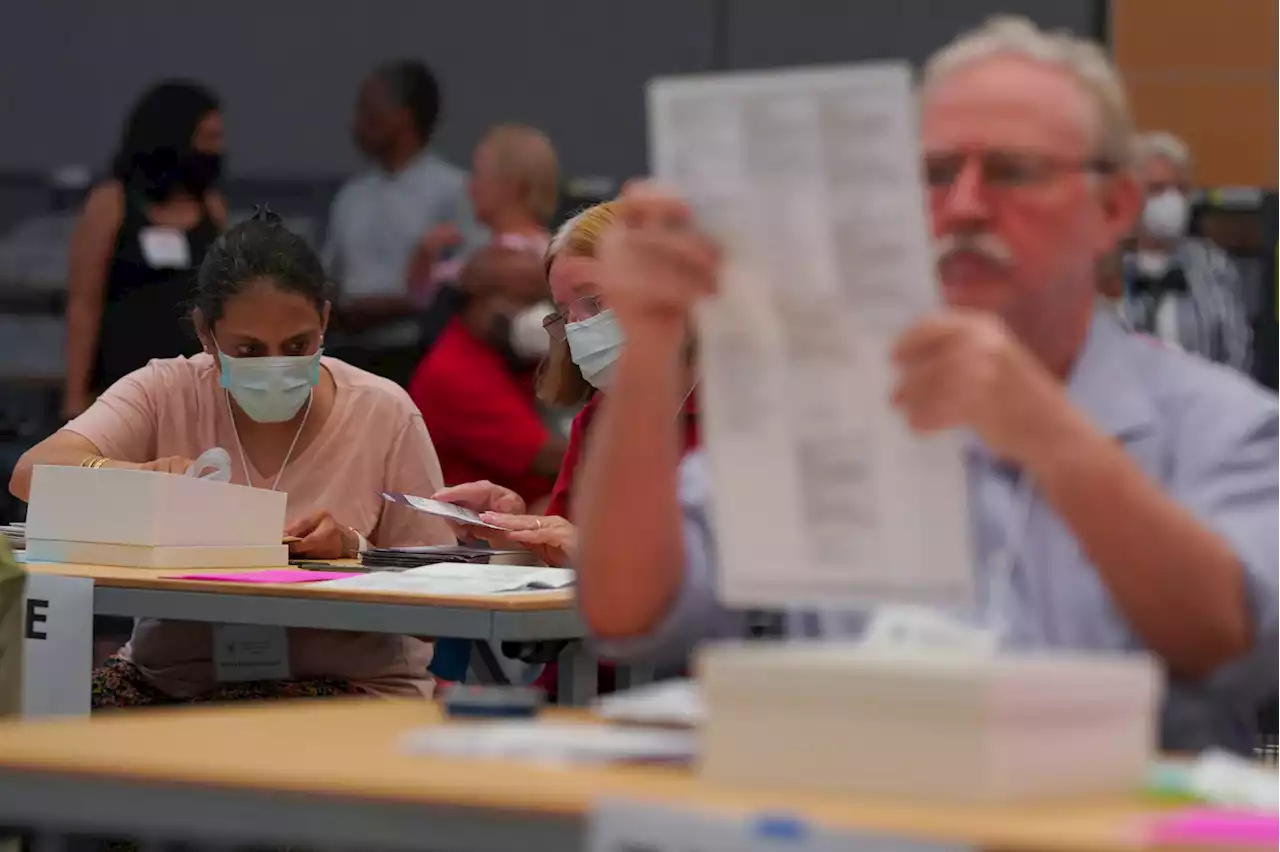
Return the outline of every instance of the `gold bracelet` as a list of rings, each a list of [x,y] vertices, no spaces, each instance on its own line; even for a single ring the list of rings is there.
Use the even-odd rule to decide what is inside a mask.
[[[108,460],[108,459],[102,456],[92,456],[82,460],[82,461],[80,466],[89,469],[98,469],[104,466]]]

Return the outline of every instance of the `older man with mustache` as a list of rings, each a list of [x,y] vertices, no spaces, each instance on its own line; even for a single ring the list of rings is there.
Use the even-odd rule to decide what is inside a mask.
[[[975,436],[967,454],[977,578],[986,617],[1005,626],[1004,641],[1014,647],[1118,651],[1148,649],[1162,660],[1170,681],[1162,722],[1163,746],[1181,750],[1217,745],[1246,753],[1253,745],[1259,705],[1276,689],[1278,454],[1276,399],[1241,377],[1127,332],[1110,312],[1094,309],[1099,262],[1129,229],[1142,199],[1131,165],[1132,128],[1119,78],[1099,47],[1066,35],[1044,33],[1021,19],[998,19],[947,47],[928,64],[921,92],[921,133],[932,228],[941,248],[939,275],[947,310],[921,321],[898,341],[894,354],[900,377],[893,400],[912,427],[923,434],[962,426]],[[680,200],[644,184],[624,195],[620,226],[606,237],[601,279],[628,340],[596,424],[579,491],[581,607],[611,655],[633,658],[678,657],[703,637],[737,633],[745,622],[715,603],[712,587],[714,548],[706,516],[707,476],[701,455],[681,461],[669,413],[679,405],[678,349],[694,302],[716,289],[717,253],[690,228],[672,229],[690,215]],[[992,594],[995,582],[1008,583],[1007,595]]]

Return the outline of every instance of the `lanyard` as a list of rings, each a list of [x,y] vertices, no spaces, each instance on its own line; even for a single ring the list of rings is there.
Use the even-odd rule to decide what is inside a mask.
[[[990,591],[988,598],[986,621],[1001,640],[1008,638],[1012,627],[1011,620],[1016,598],[1014,587],[1014,575],[1017,562],[1025,545],[1034,503],[1034,484],[1027,474],[1021,473],[1014,484],[1003,544],[991,556],[988,563],[988,583]]]

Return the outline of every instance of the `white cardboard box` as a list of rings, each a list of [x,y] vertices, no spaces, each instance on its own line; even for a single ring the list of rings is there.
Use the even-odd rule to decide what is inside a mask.
[[[254,546],[156,546],[126,545],[54,540],[31,540],[27,543],[26,560],[33,563],[43,562],[159,569],[201,569],[210,568],[225,569],[282,567],[288,564],[289,555],[288,546],[283,544]]]
[[[35,541],[183,548],[194,547],[280,547],[285,521],[287,495],[280,492],[151,471],[143,471],[52,466],[38,466],[34,469],[26,527],[29,550]]]
[[[1131,793],[1140,789],[1154,749],[1162,678],[1153,660],[1147,655],[1007,654],[985,658],[864,649],[852,644],[795,643],[774,645],[753,643],[707,647],[697,660],[707,708],[700,768],[702,776],[721,783],[951,802],[998,802]]]

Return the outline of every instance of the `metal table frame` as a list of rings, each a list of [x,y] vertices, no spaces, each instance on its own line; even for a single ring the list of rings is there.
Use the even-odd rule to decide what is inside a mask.
[[[192,785],[127,782],[120,779],[81,777],[0,770],[0,825],[12,825],[32,834],[34,852],[66,852],[68,836],[79,834],[137,839],[141,852],[150,852],[178,842],[184,849],[279,846],[323,850],[355,849],[394,852],[431,849],[441,852],[489,852],[504,850],[563,852],[585,847],[586,820],[582,817],[304,795],[280,791],[211,788]]]
[[[107,586],[94,582],[94,615],[138,617],[201,622],[247,624],[484,640],[495,647],[505,641],[571,640],[559,655],[558,694],[560,704],[581,707],[597,695],[597,657],[585,640],[587,630],[576,608],[520,611],[411,604],[377,603],[314,597],[293,597]]]

